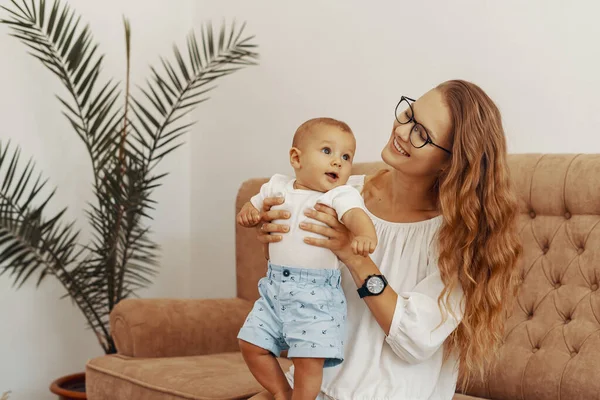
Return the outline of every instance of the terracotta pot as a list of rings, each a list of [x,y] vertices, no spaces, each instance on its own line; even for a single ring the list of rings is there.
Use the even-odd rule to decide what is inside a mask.
[[[58,400],[64,400],[87,399],[85,391],[85,372],[62,377],[51,383],[50,390],[51,392],[58,395]]]

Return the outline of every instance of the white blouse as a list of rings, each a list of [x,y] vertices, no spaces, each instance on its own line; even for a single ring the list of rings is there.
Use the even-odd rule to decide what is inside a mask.
[[[442,222],[442,216],[414,223],[396,223],[385,221],[368,212],[375,226],[378,237],[378,245],[371,258],[388,280],[389,285],[399,294],[389,336],[385,334],[362,299],[357,295],[357,288],[347,268],[342,268],[342,284],[347,300],[347,336],[344,362],[338,366],[323,369],[322,392],[317,399],[354,400],[451,400],[455,391],[458,372],[457,354],[452,355],[443,363],[443,342],[456,327],[461,316],[460,305],[463,292],[459,287],[450,294],[450,302],[458,320],[448,313],[444,324],[438,304],[438,297],[444,287],[437,265],[436,234]],[[348,184],[362,191],[365,175],[350,177]],[[286,375],[293,387],[293,365]]]

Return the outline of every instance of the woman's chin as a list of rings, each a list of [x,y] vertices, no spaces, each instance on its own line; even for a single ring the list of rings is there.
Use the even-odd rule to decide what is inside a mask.
[[[402,161],[403,161],[408,157],[402,156],[400,156],[394,153],[389,147],[389,145],[388,145],[382,150],[381,155],[381,157],[384,163],[391,167],[395,169],[398,169],[399,165],[403,165]]]

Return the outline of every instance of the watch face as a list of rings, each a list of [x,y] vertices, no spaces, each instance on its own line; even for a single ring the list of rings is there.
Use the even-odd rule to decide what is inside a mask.
[[[379,277],[372,277],[368,279],[367,284],[367,288],[369,292],[374,294],[378,294],[382,292],[384,288],[384,284],[383,280]]]

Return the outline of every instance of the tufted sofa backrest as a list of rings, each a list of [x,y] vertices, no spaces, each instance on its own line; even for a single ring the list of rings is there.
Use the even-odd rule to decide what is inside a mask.
[[[600,399],[600,155],[551,155],[524,154],[510,156],[510,169],[519,197],[519,227],[524,249],[520,264],[520,271],[522,283],[514,310],[507,323],[507,331],[497,367],[490,371],[485,382],[480,382],[468,393],[491,399],[522,400],[583,400]]]

